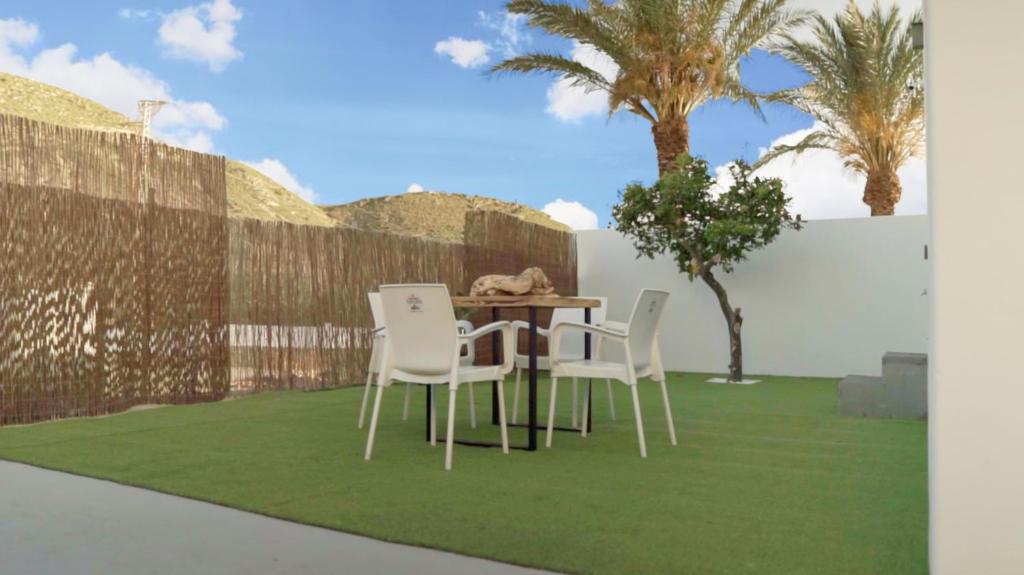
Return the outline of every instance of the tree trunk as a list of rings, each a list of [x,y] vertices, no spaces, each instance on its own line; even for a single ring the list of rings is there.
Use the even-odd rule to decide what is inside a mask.
[[[708,270],[701,273],[701,277],[718,297],[721,309],[726,320],[728,329],[730,348],[729,381],[738,382],[743,380],[743,365],[741,331],[743,320],[740,307],[733,309],[730,305],[726,291],[709,269]]]
[[[894,171],[884,170],[869,172],[863,198],[863,202],[871,207],[871,216],[880,216],[893,215],[895,206],[901,198],[901,184],[898,176]]]
[[[686,118],[676,121],[663,121],[655,124],[651,127],[657,153],[659,175],[663,175],[676,167],[677,158],[682,154],[689,152],[689,130]]]

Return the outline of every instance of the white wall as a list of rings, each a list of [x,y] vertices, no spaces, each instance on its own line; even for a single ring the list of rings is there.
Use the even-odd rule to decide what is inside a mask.
[[[931,565],[934,574],[1024,574],[1024,382],[1020,374],[1024,343],[1024,264],[1020,244],[1024,206],[1021,172],[1022,108],[1024,101],[1024,76],[1022,72],[1024,3],[1019,0],[930,0],[926,5],[929,197],[933,254],[930,399]]]
[[[888,351],[927,352],[928,304],[928,263],[924,259],[924,246],[927,240],[927,217],[921,216],[902,217],[809,222],[801,232],[786,232],[768,248],[751,254],[749,261],[739,264],[733,274],[717,274],[727,289],[733,306],[742,308],[745,321],[743,329],[744,365],[746,373],[809,376],[880,375],[882,355]],[[669,257],[637,259],[632,244],[615,231],[578,231],[580,294],[609,297],[609,319],[624,321],[640,288],[649,287],[671,290],[672,294],[661,329],[662,352],[669,370],[725,373],[729,362],[727,327],[713,292],[699,279],[691,284]]]

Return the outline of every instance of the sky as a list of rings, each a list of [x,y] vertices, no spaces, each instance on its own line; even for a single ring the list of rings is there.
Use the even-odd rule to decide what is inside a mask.
[[[336,0],[312,1],[226,0],[92,0],[88,2],[5,0],[0,8],[0,69],[68,89],[135,118],[139,99],[161,99],[170,102],[153,120],[154,135],[168,143],[246,161],[304,198],[323,204],[340,204],[367,197],[431,190],[490,196],[531,205],[578,229],[606,227],[619,192],[631,181],[653,182],[657,176],[655,152],[647,122],[626,112],[609,117],[603,93],[585,93],[552,76],[488,76],[486,69],[504,58],[533,50],[560,51],[605,71],[610,67],[599,53],[527,27],[525,21],[507,13],[501,0]],[[813,125],[812,118],[785,106],[766,106],[764,121],[744,105],[713,101],[691,115],[691,150],[720,168],[737,157],[752,161],[773,144],[795,141]],[[783,177],[795,211],[810,219],[866,217],[870,211],[861,201],[864,178],[844,169],[833,152],[815,152],[775,161],[762,174]],[[743,83],[760,92],[795,86],[808,80],[802,71],[779,57],[756,51],[741,64]],[[914,160],[899,173],[905,190],[896,214],[926,213],[925,161]],[[844,0],[794,0],[795,5],[832,14],[844,6]],[[920,0],[880,0],[908,10],[920,7]]]

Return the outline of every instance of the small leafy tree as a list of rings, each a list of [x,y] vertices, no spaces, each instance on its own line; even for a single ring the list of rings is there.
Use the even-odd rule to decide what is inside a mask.
[[[677,159],[677,169],[665,173],[651,188],[638,183],[629,184],[612,212],[617,230],[631,239],[639,254],[650,258],[667,252],[673,255],[681,272],[687,273],[691,282],[699,277],[710,287],[717,297],[728,326],[731,362],[729,368],[729,381],[741,381],[743,377],[741,329],[743,321],[740,308],[733,308],[724,287],[714,275],[715,267],[729,274],[736,262],[745,260],[749,252],[767,246],[786,228],[800,230],[801,216],[789,214],[788,205],[790,200],[784,193],[782,181],[776,178],[751,177],[751,167],[741,160],[730,167],[733,183],[719,193],[715,188],[716,181],[710,174],[707,162],[684,154]]]

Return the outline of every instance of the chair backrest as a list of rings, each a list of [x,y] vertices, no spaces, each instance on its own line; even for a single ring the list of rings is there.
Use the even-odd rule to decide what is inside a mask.
[[[628,327],[628,335],[631,355],[635,366],[638,370],[650,366],[660,319],[670,292],[650,289],[643,289],[639,295],[630,316]]]
[[[375,329],[383,327],[385,325],[383,316],[381,296],[379,292],[369,292],[368,297]]]
[[[384,321],[387,327],[390,365],[405,372],[426,375],[438,375],[450,372],[457,339],[456,319],[447,287],[442,284],[412,284],[408,285],[381,285],[380,291]]]
[[[584,354],[584,337],[582,333],[576,332],[571,332],[563,334],[558,351],[562,359],[569,359],[582,358]],[[585,317],[585,310],[581,308],[558,308],[553,311],[550,324],[550,329],[554,329],[557,324],[563,322],[571,322],[584,323]],[[591,299],[600,299],[601,307],[591,309],[591,324],[598,325],[606,321],[608,300],[605,296]]]

